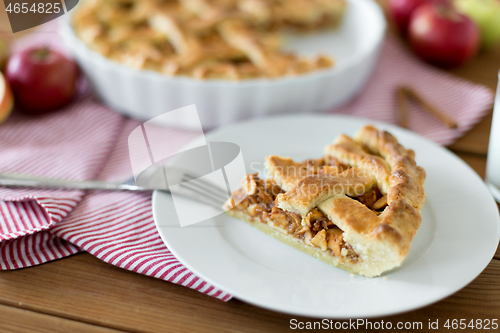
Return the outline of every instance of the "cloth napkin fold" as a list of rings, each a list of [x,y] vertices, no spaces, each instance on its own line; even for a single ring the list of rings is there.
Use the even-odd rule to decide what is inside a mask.
[[[457,123],[458,129],[450,129],[445,126],[433,116],[424,111],[417,105],[411,103],[408,113],[408,128],[442,145],[449,145],[468,131],[490,111],[494,100],[494,94],[492,90],[485,86],[472,83],[425,64],[414,55],[394,36],[388,35],[377,66],[367,85],[360,95],[349,103],[332,111],[397,124],[396,88],[402,86],[409,87]],[[497,75],[493,72],[492,77]]]
[[[230,295],[206,283],[189,271],[174,257],[163,243],[155,228],[151,210],[151,193],[136,193],[92,191],[91,192],[0,188],[0,269],[14,269],[31,266],[70,255],[85,250],[105,262],[130,270],[186,286],[223,300],[231,299]],[[140,124],[108,109],[88,94],[83,94],[66,111],[41,117],[31,118],[16,114],[0,127],[0,171],[81,180],[94,179],[121,181],[132,174],[128,157],[127,140],[129,133]],[[449,144],[468,130],[488,112],[493,100],[493,93],[486,87],[470,83],[429,67],[413,57],[394,38],[388,37],[377,68],[361,95],[351,102],[332,111],[396,123],[394,88],[399,85],[409,86],[451,116],[460,126],[455,130],[447,129],[435,119],[416,108],[410,110],[409,123],[411,129],[441,144]],[[47,45],[62,51],[61,42],[54,33],[46,33],[20,41],[16,47],[22,48],[34,45]],[[190,133],[186,132],[182,139],[170,144],[181,146],[189,141]]]

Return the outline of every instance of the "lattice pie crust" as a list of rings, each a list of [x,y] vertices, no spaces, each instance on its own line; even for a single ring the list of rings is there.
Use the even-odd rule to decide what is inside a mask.
[[[332,144],[325,147],[323,158],[298,163],[288,158],[273,156],[266,157],[266,166],[269,177],[265,180],[254,174],[247,175],[242,187],[233,193],[231,198],[225,205],[228,214],[245,221],[276,238],[331,265],[337,266],[350,272],[370,277],[378,276],[384,272],[400,265],[409,252],[411,243],[421,223],[420,211],[425,200],[424,184],[425,170],[416,165],[414,152],[403,147],[390,133],[366,125],[353,139],[341,134]]]

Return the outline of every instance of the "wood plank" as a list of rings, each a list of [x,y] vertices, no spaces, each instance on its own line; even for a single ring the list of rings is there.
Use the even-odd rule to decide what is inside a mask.
[[[453,152],[459,157],[467,163],[480,177],[484,179],[486,170],[486,165],[487,161],[486,156],[469,153],[452,151]]]
[[[119,331],[110,329],[88,324],[70,320],[21,309],[2,305],[0,305],[1,320],[0,321],[0,332],[22,332],[29,333],[33,332],[48,333],[68,333],[66,332],[82,333],[87,332],[104,333],[121,332]]]
[[[467,286],[453,295],[437,303],[418,310],[400,315],[389,317],[386,319],[394,322],[399,321],[412,321],[429,320],[433,321],[437,319],[442,323],[447,319],[465,319],[469,321],[472,319],[495,319],[500,320],[499,316],[500,310],[500,261],[495,259],[487,267],[476,279]]]
[[[483,119],[472,129],[465,135],[457,140],[457,141],[448,147],[452,150],[482,154],[486,155],[488,151],[489,139],[490,132],[491,128],[492,116],[492,112]]]
[[[189,328],[195,331],[217,331],[237,329],[243,331],[281,331],[288,330],[292,316],[285,315],[262,309],[234,300],[226,303],[201,294],[193,290],[137,274],[128,272],[102,262],[88,254],[80,254],[72,257],[35,267],[0,274],[0,303],[7,305],[112,328],[137,331],[177,331]],[[395,317],[400,321],[413,320],[426,320],[430,316],[443,318],[454,315],[490,317],[500,312],[500,261],[494,260],[485,271],[472,284],[444,301],[427,308]],[[309,319],[297,318],[304,321]]]
[[[486,51],[482,51],[476,59],[465,65],[456,69],[450,70],[449,72],[455,75],[478,84],[484,85],[494,90],[496,89],[498,81],[498,74],[500,67],[500,46],[492,50]]]
[[[497,248],[496,252],[494,256],[494,259],[500,260],[500,244]],[[498,204],[499,209],[500,211],[500,204]]]

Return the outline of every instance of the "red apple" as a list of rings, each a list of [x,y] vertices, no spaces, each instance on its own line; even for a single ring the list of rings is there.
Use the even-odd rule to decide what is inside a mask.
[[[42,48],[31,48],[12,55],[7,63],[6,72],[6,76],[12,88],[16,104],[16,108],[27,113],[34,114],[46,113],[60,108],[68,104],[73,98],[75,94],[77,81],[79,73],[78,67],[74,61],[61,54],[46,47]]]
[[[414,10],[421,5],[429,2],[429,0],[389,0],[388,7],[390,14],[394,20],[400,31],[403,36],[406,36],[410,17]]]
[[[410,44],[415,52],[422,58],[431,63],[444,68],[452,68],[460,66],[473,58],[477,55],[480,44],[480,32],[478,27],[472,20],[449,5],[439,4],[424,4],[417,8],[410,17],[409,28],[409,36]]]

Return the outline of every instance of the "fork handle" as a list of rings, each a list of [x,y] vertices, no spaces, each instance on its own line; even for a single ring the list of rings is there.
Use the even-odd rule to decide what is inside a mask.
[[[100,181],[80,181],[56,179],[48,179],[35,177],[19,176],[10,174],[0,173],[0,186],[15,186],[37,188],[51,188],[66,189],[95,190],[118,190],[141,191],[146,191],[149,190],[136,185],[132,185],[116,183]]]

